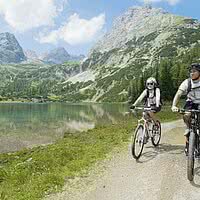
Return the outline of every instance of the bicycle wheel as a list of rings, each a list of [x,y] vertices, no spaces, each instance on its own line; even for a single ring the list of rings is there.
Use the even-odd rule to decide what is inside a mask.
[[[187,163],[187,177],[189,181],[193,181],[194,175],[194,159],[195,143],[195,134],[192,130],[190,133],[189,140],[188,156]]]
[[[144,145],[144,141],[145,135],[144,126],[140,124],[141,125],[138,125],[135,131],[133,138],[132,147],[131,146],[132,155],[135,159],[139,159],[139,157],[140,157],[143,150]]]
[[[157,120],[155,125],[153,127],[152,135],[151,139],[152,143],[154,146],[158,146],[161,138],[161,125],[159,121]]]

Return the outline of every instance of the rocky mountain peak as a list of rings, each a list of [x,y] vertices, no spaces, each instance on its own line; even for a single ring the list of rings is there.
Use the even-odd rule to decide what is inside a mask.
[[[50,53],[46,53],[46,56],[44,53],[44,57],[41,59],[48,63],[56,64],[60,64],[68,60],[69,60],[70,55],[69,54],[65,49],[66,48],[60,47],[53,49],[50,51],[48,52]]]
[[[67,56],[69,56],[69,54],[65,49],[64,47],[60,47],[56,48],[50,51],[50,54],[61,54]]]
[[[138,38],[146,36],[156,31],[160,32],[166,29],[171,29],[174,27],[176,27],[179,22],[185,18],[183,17],[176,16],[165,11],[161,8],[154,8],[150,6],[145,6],[143,7],[133,7],[129,8],[126,12],[117,18],[116,19],[113,24],[111,31],[106,34],[94,47],[91,52],[94,50],[97,51],[102,52],[109,51],[116,48],[123,48],[123,45],[127,42],[133,39],[137,40]]]
[[[26,58],[23,51],[22,47],[19,44],[17,40],[13,34],[6,32],[4,33],[0,33],[0,63],[18,63],[23,61],[27,59]]]
[[[31,60],[38,59],[38,56],[36,52],[32,50],[28,49],[24,50],[25,56],[29,59],[33,59]]]
[[[140,6],[135,6],[130,8],[126,11],[126,12],[117,18],[114,22],[114,27],[117,26],[122,23],[130,23],[131,20],[131,23],[137,25],[137,24],[142,22],[140,21],[147,17],[151,17],[165,14],[169,14],[161,8],[154,8],[150,6],[138,7]]]
[[[48,63],[55,64],[61,64],[67,61],[79,61],[83,59],[84,57],[83,55],[75,56],[76,55],[71,55],[66,51],[64,47],[60,47],[56,48],[47,53],[43,54],[43,56],[39,57],[43,60]]]

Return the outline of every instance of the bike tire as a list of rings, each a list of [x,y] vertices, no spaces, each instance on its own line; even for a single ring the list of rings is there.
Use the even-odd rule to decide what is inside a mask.
[[[189,141],[188,155],[187,162],[187,177],[189,181],[193,181],[194,177],[194,159],[195,143],[195,133],[192,131],[190,132]]]
[[[145,135],[144,130],[145,132],[144,127],[141,123],[140,126],[139,124],[134,132],[132,143],[131,147],[131,151],[132,155],[136,160],[139,159],[142,153],[144,145],[144,139]],[[137,144],[139,141],[139,145],[140,147],[138,153],[137,150]]]
[[[160,121],[157,120],[156,123],[158,126],[158,130],[154,130],[155,128],[155,124],[153,127],[153,131],[152,135],[151,140],[152,143],[155,147],[159,145],[161,137],[161,126]],[[158,136],[157,140],[155,140],[155,136]],[[157,133],[153,133],[156,131],[157,131]]]

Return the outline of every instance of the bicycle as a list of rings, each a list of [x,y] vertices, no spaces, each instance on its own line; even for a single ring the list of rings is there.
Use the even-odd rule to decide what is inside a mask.
[[[158,146],[161,138],[161,125],[159,120],[155,121],[157,122],[155,124],[154,122],[146,112],[149,111],[151,111],[151,108],[136,107],[134,110],[130,109],[132,113],[136,113],[133,111],[138,110],[142,110],[142,118],[138,120],[138,124],[135,130],[132,135],[132,142],[131,149],[132,155],[136,160],[139,159],[142,153],[144,146],[144,144],[147,144],[150,137],[152,143],[155,147]]]
[[[182,109],[178,111],[180,112],[178,113],[184,114],[188,112],[192,113],[191,114],[190,128],[189,135],[188,139],[189,139],[188,145],[186,145],[188,154],[187,161],[187,177],[189,181],[193,181],[194,177],[194,167],[195,159],[198,158],[199,158],[200,154],[200,110],[193,110],[195,109],[187,110]]]

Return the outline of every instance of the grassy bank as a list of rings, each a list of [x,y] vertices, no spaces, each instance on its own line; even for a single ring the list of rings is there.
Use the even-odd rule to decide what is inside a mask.
[[[107,154],[111,152],[115,148],[127,144],[130,137],[130,133],[134,126],[136,126],[136,121],[131,116],[127,116],[120,123],[102,127],[97,127],[94,129],[87,132],[72,134],[68,134],[66,133],[64,138],[51,145],[29,149],[25,149],[21,151],[14,153],[0,154],[0,199],[19,200],[33,200],[42,198],[46,194],[57,191],[59,191],[66,182],[74,177],[84,175],[94,163],[105,158]],[[168,108],[164,110],[158,115],[162,122],[178,119],[181,116],[171,113]]]

